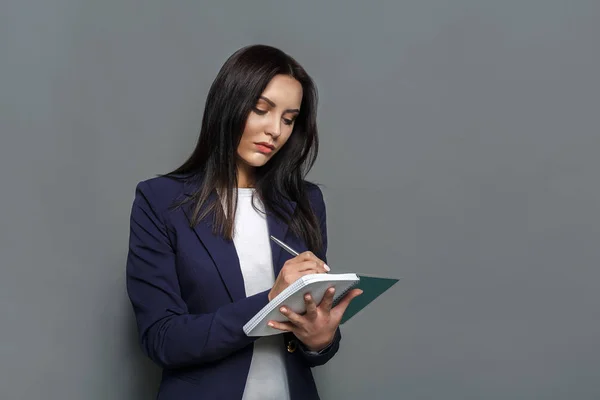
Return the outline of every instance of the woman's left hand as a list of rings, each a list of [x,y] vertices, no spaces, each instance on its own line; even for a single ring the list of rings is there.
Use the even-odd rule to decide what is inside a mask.
[[[311,351],[319,351],[325,348],[333,341],[336,330],[340,323],[343,315],[351,300],[363,292],[359,289],[353,289],[344,296],[336,306],[332,308],[333,300],[335,291],[334,288],[328,288],[318,307],[310,294],[305,294],[306,313],[302,315],[297,314],[285,306],[280,307],[280,312],[288,318],[289,322],[285,322],[269,321],[268,325],[276,329],[286,332],[291,332]]]

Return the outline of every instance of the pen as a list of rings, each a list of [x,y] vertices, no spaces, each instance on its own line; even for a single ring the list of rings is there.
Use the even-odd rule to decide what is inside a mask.
[[[294,256],[298,256],[300,254],[299,253],[286,244],[280,240],[271,235],[270,238],[276,243],[290,254]]]
[[[270,234],[270,238],[282,248],[288,252],[290,254],[294,256],[298,256],[299,254],[298,252],[282,241],[278,239],[271,235]],[[330,270],[326,263],[324,266],[327,271],[331,271]]]

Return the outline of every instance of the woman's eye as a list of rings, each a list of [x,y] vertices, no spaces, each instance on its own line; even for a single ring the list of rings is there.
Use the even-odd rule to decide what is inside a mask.
[[[294,120],[292,119],[283,119],[284,123],[287,125],[292,125],[294,122]]]
[[[256,107],[252,110],[259,115],[264,115],[268,112],[266,110],[262,110],[258,108],[256,108]]]

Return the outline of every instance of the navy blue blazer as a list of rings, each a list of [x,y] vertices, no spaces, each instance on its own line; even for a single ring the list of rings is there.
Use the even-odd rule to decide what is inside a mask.
[[[127,291],[135,313],[141,346],[146,355],[164,369],[157,399],[173,400],[222,399],[230,400],[242,398],[252,356],[254,338],[245,336],[243,325],[268,303],[268,291],[246,297],[242,274],[233,242],[212,233],[211,215],[202,220],[194,229],[190,227],[190,208],[185,206],[173,209],[172,204],[195,191],[194,185],[166,177],[158,177],[137,184],[131,215],[129,247],[126,270]],[[281,334],[281,345],[285,349],[285,362],[292,400],[319,399],[311,368],[328,362],[338,350],[341,336],[338,328],[333,344],[320,354],[308,352],[291,333]],[[316,185],[306,183],[311,204],[320,222],[325,248],[317,256],[326,261],[327,238],[325,205],[321,191]],[[292,234],[287,225],[269,213],[267,217],[269,233],[280,238],[299,251],[305,251],[307,247],[304,241]],[[290,255],[272,242],[272,253],[275,277]],[[295,204],[291,201],[289,207],[294,208]]]

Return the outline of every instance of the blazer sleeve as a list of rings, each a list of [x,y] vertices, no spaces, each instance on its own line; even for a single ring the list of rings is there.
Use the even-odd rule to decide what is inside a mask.
[[[341,338],[341,333],[338,326],[333,340],[329,346],[319,352],[313,352],[308,350],[302,343],[298,346],[300,355],[304,358],[305,362],[311,367],[319,366],[326,363],[336,354],[339,349]],[[312,188],[311,189],[312,194],[311,197],[320,225],[323,243],[322,249],[316,255],[326,263],[327,263],[327,249],[328,245],[327,234],[327,218],[326,207],[321,189],[317,186],[311,184]]]
[[[175,368],[212,362],[223,358],[253,342],[257,338],[245,336],[242,326],[268,303],[268,290],[219,308],[216,312],[204,314],[190,314],[180,292],[177,275],[174,249],[170,240],[165,222],[152,199],[152,192],[146,183],[142,182],[137,187],[131,213],[129,247],[126,268],[127,291],[134,310],[141,345],[147,356],[163,368]]]

